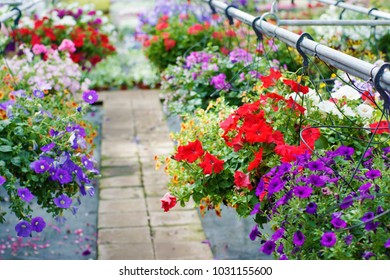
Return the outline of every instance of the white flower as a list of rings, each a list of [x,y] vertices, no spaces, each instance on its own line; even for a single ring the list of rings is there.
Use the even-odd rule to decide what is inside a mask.
[[[349,100],[357,100],[361,98],[361,94],[355,89],[350,86],[346,85],[340,87],[336,92],[332,93],[332,97],[337,99],[341,99],[344,97],[345,97]]]
[[[336,115],[341,118],[343,117],[343,116],[339,110],[333,102],[326,100],[328,101],[323,101],[318,103],[318,105],[317,105],[320,111],[327,113],[332,113],[330,114]]]
[[[74,26],[76,25],[76,21],[75,20],[72,16],[64,16],[63,18],[59,20],[57,24],[60,25],[70,26]]]
[[[352,109],[352,108],[347,105],[345,105],[342,109],[343,112],[345,116],[354,117],[356,116],[355,112]]]
[[[361,104],[357,107],[357,111],[359,115],[360,116],[364,118],[371,118],[373,114],[374,108],[366,104]]]
[[[317,92],[313,89],[309,88],[309,92],[306,95],[309,99],[310,100],[312,101],[314,105],[318,105],[320,101],[320,98]]]

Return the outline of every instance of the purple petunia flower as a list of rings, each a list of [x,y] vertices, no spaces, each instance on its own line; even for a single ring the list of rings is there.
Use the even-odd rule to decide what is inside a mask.
[[[323,163],[319,160],[315,161],[313,161],[308,163],[308,166],[311,171],[321,171],[323,170],[325,166],[324,163]]]
[[[54,176],[53,175],[53,179],[59,181],[61,185],[62,184],[66,184],[72,182],[73,179],[71,175],[67,170],[60,168],[58,169],[57,169]]]
[[[53,142],[51,143],[50,143],[46,145],[41,147],[41,151],[45,153],[48,152],[54,148],[56,144]]]
[[[31,233],[32,229],[32,228],[29,222],[22,220],[24,221],[19,222],[15,227],[15,231],[17,232],[17,236],[24,237],[29,237]]]
[[[260,251],[267,255],[271,255],[274,251],[276,247],[276,243],[275,245],[274,241],[270,240],[266,242],[265,242],[261,248],[260,247]]]
[[[278,192],[283,189],[285,184],[281,179],[277,177],[273,177],[270,181],[268,185],[268,195],[271,196],[273,194]]]
[[[367,260],[374,256],[375,256],[375,254],[371,252],[367,252],[369,251],[365,252],[364,252],[362,256],[363,258]]]
[[[250,215],[254,215],[255,214],[260,213],[260,203],[259,203],[255,204],[255,205],[253,209],[250,214]]]
[[[317,210],[317,204],[314,202],[309,202],[306,208],[306,212],[309,214],[316,214]]]
[[[271,240],[276,241],[283,237],[285,231],[284,228],[279,228],[281,229],[276,230],[274,234],[272,235]]]
[[[6,178],[0,175],[0,186],[1,186],[7,181]]]
[[[364,184],[358,189],[361,193],[365,193],[366,192],[371,188],[372,184],[373,183],[367,182],[369,183]]]
[[[361,219],[362,221],[366,223],[367,222],[371,221],[374,217],[375,216],[373,212],[369,212],[365,213]]]
[[[349,235],[345,236],[344,240],[346,244],[346,245],[350,245],[352,243],[353,235]]]
[[[376,215],[379,215],[384,212],[384,210],[382,206],[378,206],[376,210]]]
[[[89,159],[87,156],[83,156],[81,159],[82,162],[84,166],[87,170],[92,170],[94,169],[94,165],[92,161],[90,160]]]
[[[44,92],[40,90],[34,90],[33,93],[34,96],[38,98],[43,98],[44,96]]]
[[[379,224],[379,222],[375,222],[369,221],[371,222],[367,222],[365,225],[365,230],[369,231],[373,231],[375,232]]]
[[[256,189],[256,193],[255,191],[256,196],[260,196],[261,194],[264,190],[264,182],[263,177],[261,177]]]
[[[58,197],[53,199],[56,206],[60,208],[69,208],[72,203],[72,199],[67,196],[68,195],[63,194]]]
[[[286,255],[282,255],[279,259],[280,260],[288,260],[288,257]]]
[[[325,180],[323,180],[322,176],[317,175],[313,174],[309,176],[309,178],[308,183],[309,183],[317,187],[322,187],[327,184],[326,183]]]
[[[210,85],[213,85],[217,90],[221,90],[223,89],[228,90],[232,87],[231,86],[230,84],[226,82],[226,75],[223,73],[221,73],[216,76],[212,77],[211,82],[210,80]]]
[[[321,245],[325,247],[332,247],[336,244],[337,240],[337,238],[334,232],[326,232],[322,235],[321,240]]]
[[[379,177],[381,176],[381,172],[378,170],[370,170],[366,172],[365,175],[366,177],[370,179],[374,179]]]
[[[390,238],[385,242],[384,246],[386,249],[390,248]]]
[[[354,198],[350,195],[348,195],[348,196],[344,198],[340,206],[341,209],[346,209],[350,207],[354,202]]]
[[[83,93],[82,97],[85,102],[91,104],[95,103],[98,99],[98,95],[96,91],[92,90],[88,90],[84,92]]]
[[[31,220],[31,224],[32,230],[38,232],[42,232],[43,230],[46,226],[46,224],[43,218],[41,217],[36,217]]]
[[[293,191],[293,194],[301,199],[308,198],[311,194],[313,191],[314,190],[310,187],[306,186],[296,186]]]
[[[338,155],[347,157],[348,158],[354,154],[354,149],[351,147],[343,146],[341,146],[335,150],[334,155]]]
[[[251,54],[249,54],[246,50],[238,48],[234,50],[229,53],[229,58],[232,63],[235,63],[243,61],[245,63],[249,63],[253,61]]]
[[[304,235],[301,231],[298,231],[294,233],[293,238],[293,242],[296,246],[300,247],[304,244],[305,240],[305,236]]]
[[[30,168],[34,170],[36,173],[40,174],[46,172],[48,169],[49,171],[50,166],[48,162],[45,161],[47,160],[42,159],[40,159],[35,161],[30,164]]]
[[[331,224],[337,229],[341,228],[345,228],[347,225],[345,221],[339,218],[334,218],[331,220]]]
[[[258,227],[256,224],[252,229],[249,235],[249,237],[253,242],[259,235],[260,237],[260,231],[259,233]]]
[[[31,192],[30,192],[28,188],[19,188],[17,191],[18,196],[23,200],[27,202],[30,202],[34,197]]]
[[[276,251],[278,252],[276,253],[283,254],[284,254],[284,244],[282,243],[280,243]]]

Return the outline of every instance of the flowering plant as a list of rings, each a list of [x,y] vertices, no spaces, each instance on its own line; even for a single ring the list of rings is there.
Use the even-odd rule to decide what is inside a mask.
[[[243,89],[259,79],[260,75],[256,70],[260,70],[264,68],[261,62],[256,63],[251,54],[244,50],[238,48],[233,50],[227,55],[217,52],[218,46],[197,52],[191,52],[187,57],[178,59],[177,65],[170,65],[163,73],[162,87],[163,91],[162,96],[164,100],[164,105],[170,112],[179,114],[192,112],[197,108],[201,108],[206,109],[211,99],[214,100],[220,96],[224,96],[225,101],[232,105],[237,105],[242,104],[241,99]]]
[[[55,50],[41,44],[37,44],[31,49],[23,45],[19,49],[19,54],[10,58],[6,58],[3,67],[2,76],[7,77],[7,83],[11,83],[15,89],[24,89],[28,87],[41,90],[47,95],[55,96],[59,102],[68,101],[75,98],[80,100],[82,92],[88,90],[91,80],[83,78],[83,74],[80,66],[72,61],[68,50],[60,48]],[[63,41],[67,42],[67,38]],[[60,46],[66,45],[62,43]]]
[[[12,32],[13,39],[17,42],[21,42],[32,46],[39,44],[50,46],[54,49],[60,48],[65,39],[71,40],[73,45],[63,45],[63,48],[67,48],[73,61],[82,65],[83,69],[89,70],[104,58],[109,55],[115,52],[115,47],[111,45],[109,37],[112,32],[112,28],[107,28],[103,19],[98,11],[86,9],[85,10],[78,8],[77,10],[59,9],[53,9],[44,17],[35,16],[33,20],[26,18],[22,18],[19,27]]]
[[[284,98],[282,94],[286,96],[294,90],[304,92],[308,92],[308,87],[302,85],[298,90],[298,83],[286,78],[279,82],[281,75],[278,71],[272,69],[270,75],[261,77],[263,87],[269,87],[278,84],[281,95],[273,92],[265,92],[254,94],[252,100],[246,102],[235,110],[219,100],[214,110],[210,109],[215,105],[210,105],[206,114],[204,110],[196,110],[194,116],[185,115],[181,132],[173,136],[173,140],[179,144],[172,157],[166,160],[166,171],[172,177],[169,187],[171,192],[182,202],[188,201],[191,196],[197,204],[202,204],[206,200],[209,208],[217,207],[221,203],[233,206],[241,216],[248,216],[257,200],[254,188],[263,174],[281,161],[286,162],[294,161],[298,155],[311,151],[320,136],[319,129],[309,127],[305,120],[300,122],[300,115],[304,113],[306,109],[290,98]],[[301,141],[299,135],[300,129],[304,129]],[[157,165],[163,163],[161,158]],[[251,95],[247,93],[247,100]]]
[[[353,147],[341,146],[336,149],[325,151],[317,156],[306,154],[301,155],[293,163],[281,163],[273,168],[261,178],[258,188],[257,193],[267,192],[267,200],[255,206],[252,215],[266,216],[275,232],[270,236],[266,234],[262,235],[256,225],[250,234],[250,238],[254,240],[259,237],[262,241],[261,251],[268,255],[273,254],[281,259],[389,259],[390,242],[388,225],[389,221],[388,209],[389,199],[388,175],[389,171],[389,148],[375,150],[371,148],[365,152],[361,166],[358,162],[358,157]],[[262,220],[257,217],[256,221]]]
[[[18,236],[29,237],[33,231],[40,232],[44,229],[46,224],[42,217],[34,217],[31,205],[36,204],[50,213],[59,221],[64,221],[63,213],[69,208],[73,213],[77,213],[78,199],[79,195],[93,194],[92,180],[98,173],[92,156],[93,142],[96,132],[92,126],[82,119],[89,105],[97,101],[98,96],[96,92],[87,90],[82,94],[83,104],[79,104],[70,97],[68,102],[59,102],[55,94],[49,95],[39,88],[30,88],[14,90],[16,81],[7,73],[1,86],[0,121],[0,184],[7,194],[0,193],[10,204],[10,209],[20,220],[15,229]],[[4,213],[0,213],[0,220],[4,221]],[[4,67],[1,72],[8,71]]]
[[[143,44],[145,54],[152,64],[161,71],[165,69],[170,64],[175,64],[178,56],[186,56],[186,52],[202,50],[209,44],[222,47],[229,36],[233,36],[232,30],[225,31],[215,23],[212,18],[204,19],[200,19],[194,14],[189,12],[170,16],[165,15],[160,17],[156,25],[152,25],[144,24],[143,31],[147,35],[137,36]]]

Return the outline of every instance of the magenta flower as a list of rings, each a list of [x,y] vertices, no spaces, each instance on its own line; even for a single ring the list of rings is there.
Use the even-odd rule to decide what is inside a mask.
[[[229,90],[231,87],[231,85],[225,81],[226,77],[227,76],[223,73],[222,73],[215,76],[211,79],[210,84],[214,86],[216,90],[224,90],[222,89]]]
[[[346,197],[345,197],[342,202],[340,206],[341,209],[346,209],[350,207],[354,202],[354,200],[352,196],[350,195]]]
[[[271,240],[276,241],[283,237],[283,236],[285,232],[284,228],[279,228],[281,229],[276,230],[274,234],[272,235]]]
[[[75,52],[76,50],[74,43],[70,40],[68,39],[64,39],[61,43],[59,47],[58,46],[58,50],[63,51],[67,51],[71,53]]]
[[[331,223],[334,227],[338,229],[341,228],[345,228],[347,225],[345,221],[339,218],[333,218],[331,221]]]
[[[386,249],[390,248],[390,238],[385,242],[384,246]]]
[[[32,229],[32,228],[29,222],[22,220],[24,221],[19,222],[15,227],[15,231],[17,232],[17,236],[24,237],[29,237],[31,233]]]
[[[369,212],[365,213],[361,219],[362,221],[366,223],[367,222],[371,221],[374,217],[374,213],[372,212]]]
[[[294,188],[293,194],[301,199],[308,198],[311,194],[313,191],[314,190],[310,187],[306,186],[298,186]]]
[[[322,235],[321,240],[321,245],[325,247],[332,247],[336,244],[337,240],[337,238],[334,232],[326,232]]]
[[[31,192],[30,192],[28,188],[19,188],[17,191],[18,196],[23,200],[27,202],[30,202],[34,197]]]
[[[38,232],[42,232],[43,230],[46,226],[46,224],[43,218],[41,217],[36,217],[31,220],[31,226],[32,230]]]
[[[72,199],[67,196],[68,195],[63,194],[56,198],[53,199],[56,206],[60,208],[69,208],[72,203]]]
[[[47,52],[47,48],[44,45],[40,44],[35,44],[32,48],[32,52],[36,55],[44,54]]]
[[[305,235],[300,231],[298,231],[294,233],[293,238],[293,242],[296,246],[300,247],[304,244],[305,240]]]
[[[265,242],[261,248],[260,247],[260,251],[267,255],[271,255],[274,251],[276,247],[276,243],[275,245],[274,241],[270,240],[266,242]]]
[[[85,102],[91,104],[95,103],[98,99],[98,95],[96,91],[92,90],[88,90],[84,92],[83,93],[82,97]]]
[[[379,177],[381,176],[381,172],[378,170],[370,170],[365,173],[366,177],[370,179],[374,179]]]

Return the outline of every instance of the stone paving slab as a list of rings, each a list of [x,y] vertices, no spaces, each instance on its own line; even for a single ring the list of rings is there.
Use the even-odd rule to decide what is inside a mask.
[[[131,91],[116,91],[100,93],[102,97],[105,115],[103,122],[102,153],[102,176],[100,180],[98,230],[98,259],[139,259],[213,259],[209,245],[205,243],[205,236],[198,213],[193,203],[189,203],[187,207],[181,208],[179,204],[167,213],[162,211],[160,199],[167,191],[167,184],[169,180],[162,168],[156,172],[154,156],[168,153],[172,151],[173,145],[159,99],[159,91],[149,90],[133,90]]]

